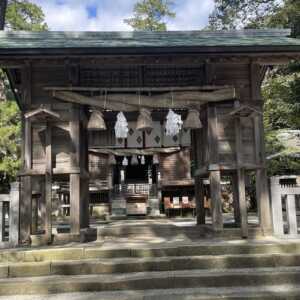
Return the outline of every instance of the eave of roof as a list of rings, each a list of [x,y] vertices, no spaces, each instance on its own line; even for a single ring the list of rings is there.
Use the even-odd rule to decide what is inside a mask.
[[[5,55],[12,54],[16,55],[53,54],[64,54],[68,53],[81,54],[108,54],[121,53],[128,54],[151,53],[229,53],[262,52],[300,52],[300,40],[287,37],[291,32],[288,30],[245,30],[243,31],[218,31],[214,32],[188,31],[146,32],[0,32],[0,54]]]

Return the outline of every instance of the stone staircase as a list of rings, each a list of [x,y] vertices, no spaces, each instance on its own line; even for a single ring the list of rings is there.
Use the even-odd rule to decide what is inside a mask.
[[[63,248],[7,250],[0,252],[0,295],[10,300],[9,295],[42,295],[62,294],[54,297],[56,300],[65,299],[63,293],[76,293],[77,297],[84,294],[79,293],[98,292],[89,296],[75,299],[115,299],[214,299],[300,299],[300,243],[286,241],[282,242],[248,242],[244,241],[218,242],[211,242],[203,241],[202,243],[159,245],[151,248],[142,246],[132,247],[116,247],[108,248],[100,245],[86,246],[75,245]],[[25,299],[38,299],[31,296]]]

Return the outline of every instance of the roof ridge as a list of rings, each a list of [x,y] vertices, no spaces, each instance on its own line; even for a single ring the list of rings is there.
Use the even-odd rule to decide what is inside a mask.
[[[110,36],[108,37],[117,36],[120,38],[126,38],[140,36],[161,36],[184,35],[204,37],[211,36],[231,37],[248,36],[269,36],[273,37],[284,36],[290,36],[292,30],[288,29],[265,28],[267,29],[254,29],[232,30],[207,31],[203,30],[173,31],[156,31],[158,32],[150,31],[0,31],[0,37],[6,37],[31,38],[43,36],[59,38],[65,38],[69,36],[71,38],[80,38],[82,37],[86,39],[90,37],[101,36]]]

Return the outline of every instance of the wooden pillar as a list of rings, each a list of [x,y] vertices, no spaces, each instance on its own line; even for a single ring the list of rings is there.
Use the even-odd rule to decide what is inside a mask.
[[[216,231],[222,231],[223,229],[223,222],[222,209],[221,188],[221,175],[220,171],[210,171],[209,177],[210,185],[211,206],[212,222],[213,229]]]
[[[217,118],[216,107],[213,105],[209,105],[207,110],[208,126],[208,136],[209,166],[209,170],[210,192],[211,200],[212,226],[215,231],[223,231],[222,201],[221,192],[221,174],[219,166],[218,140],[217,127]]]
[[[85,228],[89,226],[89,181],[87,175],[88,152],[87,151],[87,138],[86,132],[82,132],[81,123],[80,109],[74,105],[71,113],[72,115],[70,123],[70,135],[72,142],[73,150],[70,156],[72,170],[77,170],[76,172],[72,171],[70,175],[70,218],[71,234],[80,234],[80,229]]]
[[[255,137],[256,155],[256,159],[257,163],[262,167],[256,170],[256,194],[258,206],[259,216],[259,221],[261,229],[264,235],[268,235],[272,233],[272,224],[271,211],[269,189],[268,181],[265,163],[265,156],[264,133],[263,120],[262,116],[258,116],[254,118]]]
[[[196,220],[198,225],[203,224],[205,224],[205,216],[204,197],[204,190],[203,179],[198,176],[196,176],[195,179],[195,191],[196,209]]]
[[[240,214],[239,197],[238,180],[237,174],[236,172],[231,176],[232,178],[232,184],[233,202],[234,214],[235,224],[239,226],[240,226],[241,221]]]
[[[205,224],[205,217],[204,196],[204,192],[203,179],[198,176],[194,176],[195,185],[194,188],[195,193],[196,209],[196,220],[198,225],[203,224]],[[203,148],[201,144],[202,139],[201,138],[201,134],[202,130],[197,129],[199,130],[191,130],[191,147],[192,145],[191,153],[191,157],[194,163],[194,168],[195,170],[199,168],[201,160]]]
[[[82,116],[82,121],[80,127],[80,165],[79,163],[80,169],[81,189],[80,193],[81,193],[80,197],[81,207],[81,223],[80,228],[89,228],[89,220],[90,214],[89,205],[90,201],[89,186],[89,172],[88,174],[89,166],[88,141],[88,132],[87,125],[88,121],[84,110],[81,110]]]
[[[20,208],[20,243],[29,243],[30,239],[31,228],[32,212],[32,191],[31,176],[21,176],[21,195]],[[27,171],[32,168],[32,131],[31,124],[30,120],[26,119],[25,122],[25,127],[24,134],[25,132],[24,141],[24,170]]]
[[[241,230],[242,237],[247,238],[248,236],[248,227],[247,208],[246,202],[245,185],[245,173],[244,169],[241,168],[237,170],[237,176],[238,186],[237,184],[238,192],[239,206],[240,210]]]
[[[32,197],[32,219],[31,230],[31,234],[37,234],[38,228],[38,199],[37,195],[34,197]]]
[[[70,159],[71,169],[78,169],[78,173],[74,173],[70,174],[70,218],[71,234],[80,234],[80,219],[81,221],[80,212],[80,171],[79,173],[80,167],[80,113],[79,108],[74,105],[71,112],[70,131],[70,135],[72,143],[72,147],[73,147]]]
[[[236,169],[237,177],[236,183],[237,191],[236,195],[238,198],[239,207],[240,213],[240,220],[242,237],[248,237],[248,224],[247,207],[246,203],[245,184],[245,171],[243,167],[243,146],[242,141],[241,122],[240,117],[235,117],[235,131],[236,153],[236,159],[237,171]],[[237,101],[235,104],[235,108],[238,108],[239,104]]]
[[[286,200],[286,209],[287,217],[288,229],[288,233],[291,235],[297,236],[298,235],[298,231],[296,210],[296,206],[295,195],[291,194],[288,194]]]
[[[283,236],[284,234],[283,212],[282,201],[282,192],[281,187],[279,181],[279,179],[275,177],[271,177],[271,191],[272,207],[272,211],[273,231],[274,235],[279,236]]]
[[[19,212],[20,204],[20,186],[19,182],[13,182],[15,183],[11,183],[10,199],[9,208],[9,215],[10,213],[9,222],[9,240],[10,246],[15,247],[19,244],[20,234],[20,210]]]
[[[263,233],[267,235],[272,233],[272,225],[271,212],[269,192],[268,183],[265,160],[265,146],[264,133],[263,116],[261,115],[254,118],[255,139],[256,155],[256,163],[261,167],[256,170],[256,194],[258,206],[260,226]],[[262,105],[261,89],[260,68],[259,64],[252,62],[250,65],[251,89],[251,96],[253,100],[260,101]],[[260,110],[263,111],[262,106]]]
[[[0,243],[4,241],[5,233],[5,201],[0,201]]]
[[[45,183],[45,201],[46,207],[45,212],[46,210],[45,221],[45,233],[47,237],[47,238],[50,242],[52,238],[52,131],[51,124],[47,122],[46,127],[46,162]]]
[[[20,243],[29,243],[30,239],[31,227],[31,215],[32,210],[31,206],[32,196],[32,191],[31,176],[22,176],[20,179],[21,183],[20,198]],[[24,114],[22,117],[22,129],[24,136],[23,135],[22,151],[23,149],[22,158],[25,160],[22,162],[22,166],[25,172],[32,168],[32,131],[31,124],[30,120],[24,118]],[[31,103],[32,86],[31,81],[31,66],[30,62],[26,62],[26,66],[21,70],[22,98],[23,98],[24,110],[30,109]]]
[[[44,176],[39,178],[40,192],[40,199],[39,206],[41,217],[40,216],[40,221],[42,225],[41,224],[41,228],[45,233],[46,229],[46,197],[45,184],[45,180]]]

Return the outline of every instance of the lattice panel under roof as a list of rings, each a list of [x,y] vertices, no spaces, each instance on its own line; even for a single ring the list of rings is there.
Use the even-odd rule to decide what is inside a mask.
[[[120,87],[118,88],[127,87],[160,87],[183,86],[198,86],[203,84],[204,78],[204,69],[203,65],[173,66],[158,66],[135,66],[112,68],[82,68],[80,71],[80,86],[99,87]]]

